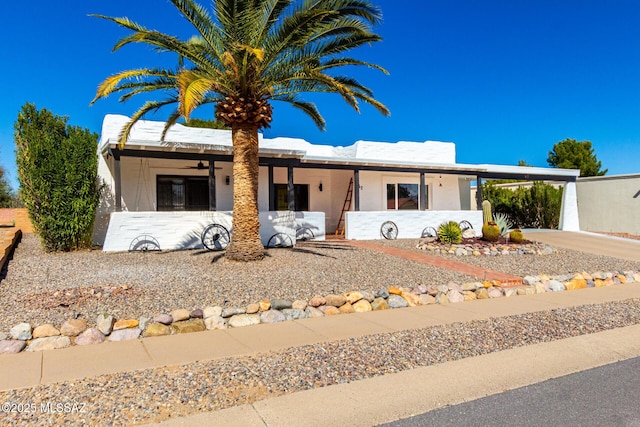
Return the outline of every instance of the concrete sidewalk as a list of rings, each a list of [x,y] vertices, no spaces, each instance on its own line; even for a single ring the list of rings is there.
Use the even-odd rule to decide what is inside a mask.
[[[640,298],[640,283],[635,283],[608,287],[466,302],[457,304],[434,305],[298,320],[272,324],[263,324],[247,327],[150,338],[121,342],[111,342],[88,346],[76,346],[56,350],[0,355],[0,390],[28,387],[107,374],[191,363],[197,361],[215,360],[228,357],[243,356],[315,343],[333,341],[362,336],[460,322],[604,302]]]
[[[629,239],[586,232],[574,232],[551,230],[534,230],[529,229],[523,230],[526,238],[548,244],[554,247],[570,249],[580,251],[627,260],[640,262],[640,241]]]
[[[640,324],[603,332],[517,348],[367,379],[359,381],[303,391],[215,412],[199,414],[167,421],[155,425],[164,427],[193,426],[283,427],[298,423],[307,426],[333,426],[343,425],[367,427],[406,418],[450,405],[454,405],[593,368],[640,356]]]

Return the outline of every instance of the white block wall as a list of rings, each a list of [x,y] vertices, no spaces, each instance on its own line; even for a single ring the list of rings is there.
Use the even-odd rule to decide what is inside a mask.
[[[232,232],[232,212],[228,211],[200,212],[120,212],[111,214],[108,228],[102,250],[106,252],[121,251],[128,251],[133,241],[141,236],[152,236],[158,243],[161,250],[192,249],[204,248],[201,241],[201,233],[208,224],[219,223]],[[296,240],[296,230],[303,226],[310,228],[313,232],[316,239],[325,240],[324,216],[323,212],[307,212],[272,211],[259,213],[261,225],[260,232],[262,243],[266,246],[271,236],[277,233],[287,234],[294,244]]]
[[[381,232],[381,225],[387,221],[393,221],[398,229],[398,238],[419,238],[424,228],[428,226],[436,228],[442,223],[452,220],[458,222],[465,220],[471,223],[478,237],[482,235],[482,211],[400,211],[390,210],[388,211],[350,212],[346,213],[346,228],[345,233],[346,239],[359,240],[366,240],[383,239]]]
[[[325,216],[324,212],[295,212],[295,221],[296,233],[302,234],[304,228],[310,230],[313,235],[314,240],[325,240],[326,235],[325,222]]]

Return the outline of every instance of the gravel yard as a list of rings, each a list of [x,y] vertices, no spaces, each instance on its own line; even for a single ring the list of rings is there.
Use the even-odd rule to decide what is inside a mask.
[[[553,254],[536,256],[530,255],[464,256],[459,256],[447,254],[437,254],[416,248],[417,239],[400,239],[398,240],[384,240],[376,241],[378,244],[435,256],[439,256],[477,266],[519,276],[547,274],[547,275],[572,274],[580,272],[592,273],[598,271],[635,270],[640,270],[640,263],[624,260],[561,248],[555,248],[557,252]]]
[[[473,277],[367,250],[357,249],[330,241],[301,243],[294,249],[270,249],[264,261],[249,264],[228,262],[222,258],[215,262],[216,253],[196,250],[188,251],[158,252],[105,253],[98,250],[66,253],[46,253],[41,250],[37,236],[26,234],[17,248],[0,285],[0,333],[21,322],[28,322],[34,326],[50,322],[59,327],[64,321],[82,315],[91,325],[99,313],[109,313],[120,319],[162,314],[178,308],[195,309],[210,305],[241,306],[264,299],[308,299],[317,294],[324,295],[355,290],[376,290],[390,286],[412,287],[421,284],[475,281]]]
[[[79,405],[84,412],[50,414],[37,412],[0,414],[0,424],[16,426],[27,425],[47,426],[52,425],[79,426],[85,425],[116,426],[155,422],[205,411],[214,411],[298,391],[353,381],[517,347],[571,337],[640,323],[640,300],[586,306],[418,329],[305,346],[251,356],[192,363],[187,365],[115,374],[0,393],[0,402],[34,403],[38,409],[43,402],[59,402]],[[291,425],[302,424],[303,420],[291,418]],[[478,369],[496,369],[479,365]],[[319,411],[332,409],[319,407]],[[464,376],[473,373],[460,372]]]
[[[630,300],[389,333],[305,346],[256,355],[103,376],[0,393],[1,402],[74,403],[81,405],[84,412],[71,414],[0,413],[0,425],[125,425],[160,421],[169,418],[225,408],[302,390],[353,381],[535,343],[560,339],[640,323],[640,300]],[[352,290],[376,290],[393,285],[412,287],[418,284],[477,281],[470,277],[427,265],[333,242],[306,242],[293,250],[271,249],[265,261],[248,264],[230,263],[210,252],[194,251],[107,254],[100,251],[47,254],[40,249],[37,236],[25,235],[8,267],[0,276],[0,332],[20,322],[29,321],[35,326],[46,321],[58,325],[72,317],[83,316],[92,324],[98,313],[108,312],[120,318],[150,316],[179,308],[201,308],[207,305],[241,306],[265,298],[308,299],[316,294],[340,293]],[[539,256],[527,255],[445,257],[516,275],[568,273],[640,269],[636,263],[569,250],[558,250],[556,254]],[[416,240],[378,241],[378,243],[415,251]]]
[[[314,296],[358,290],[375,291],[389,286],[412,287],[421,284],[445,284],[450,281],[461,283],[478,280],[467,275],[331,241],[301,243],[294,249],[270,249],[264,261],[249,264],[228,262],[217,253],[197,250],[186,251],[107,253],[97,250],[66,253],[45,253],[40,247],[37,235],[25,234],[0,280],[0,333],[19,323],[28,322],[35,326],[48,322],[58,326],[70,318],[84,317],[91,325],[99,313],[109,313],[120,319],[150,317],[180,308],[193,309],[210,305],[243,306],[264,299],[308,299]],[[464,256],[438,255],[494,270],[521,276],[531,275],[640,269],[638,263],[558,248],[558,253],[550,255]],[[428,254],[433,254],[415,248],[417,239],[382,240],[375,243]]]

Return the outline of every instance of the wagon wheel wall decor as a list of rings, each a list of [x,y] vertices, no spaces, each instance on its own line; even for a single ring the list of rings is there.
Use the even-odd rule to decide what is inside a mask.
[[[436,238],[437,236],[437,232],[435,228],[430,226],[428,226],[423,229],[421,234],[421,238]]]
[[[266,247],[269,248],[286,248],[293,247],[293,243],[291,238],[288,234],[282,233],[277,233],[272,235],[269,240]]]
[[[469,221],[465,220],[464,220],[459,223],[459,224],[461,231],[464,231],[469,229],[473,229],[473,227]]]
[[[206,249],[213,251],[218,251],[226,249],[230,241],[230,235],[228,230],[223,226],[219,224],[211,224],[204,229],[202,233],[201,238],[202,242]]]
[[[313,231],[308,227],[301,227],[296,230],[296,240],[302,241],[313,240],[315,237]]]
[[[391,221],[387,221],[382,224],[382,225],[380,230],[381,234],[385,239],[389,240],[393,240],[397,238],[398,232],[398,228],[396,224]]]
[[[153,236],[149,235],[142,234],[133,239],[129,247],[129,251],[140,251],[144,252],[151,251],[159,251],[160,247],[159,242]]]

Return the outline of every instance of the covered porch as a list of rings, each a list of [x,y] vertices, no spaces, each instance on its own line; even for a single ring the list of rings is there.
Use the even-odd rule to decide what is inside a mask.
[[[266,247],[277,233],[284,243],[302,238],[324,239],[329,234],[343,235],[348,239],[384,239],[382,224],[392,222],[398,231],[393,238],[418,238],[427,226],[435,227],[443,221],[468,221],[479,235],[482,224],[481,211],[472,209],[472,204],[481,207],[482,194],[478,192],[476,200],[470,200],[470,182],[501,178],[563,181],[565,188],[560,229],[579,230],[575,184],[579,171],[558,169],[493,165],[460,164],[455,162],[455,144],[434,141],[386,143],[359,141],[348,147],[314,145],[300,139],[284,138],[267,139],[259,137],[259,181],[258,204],[262,224],[261,237]],[[229,131],[191,128],[175,125],[168,131],[165,143],[160,137],[164,123],[140,121],[123,149],[118,147],[117,136],[128,118],[123,116],[106,116],[98,153],[99,159],[98,172],[106,187],[96,220],[94,240],[106,250],[129,250],[134,240],[140,236],[150,236],[157,240],[160,249],[199,248],[198,238],[207,224],[216,223],[230,230],[233,205],[233,151]]]

